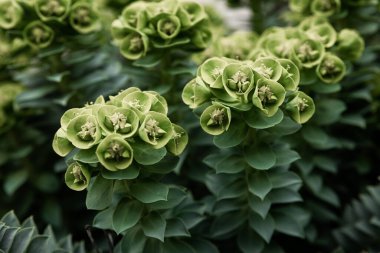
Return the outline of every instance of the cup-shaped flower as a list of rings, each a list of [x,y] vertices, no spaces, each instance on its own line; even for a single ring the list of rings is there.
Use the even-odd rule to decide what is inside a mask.
[[[270,79],[274,81],[278,81],[280,79],[282,72],[282,68],[280,64],[275,58],[271,57],[266,57],[264,58],[260,58],[255,61],[252,66],[253,70],[257,72],[262,76],[268,79]]]
[[[117,133],[124,138],[128,138],[133,136],[137,132],[139,125],[139,118],[137,114],[131,109],[124,108],[120,108],[112,105],[104,105],[98,110],[97,115],[97,119],[102,130],[107,134]]]
[[[71,26],[78,32],[83,34],[87,34],[92,32],[97,31],[101,28],[101,23],[98,15],[93,8],[91,4],[85,1],[79,1],[72,5],[70,12],[69,19],[69,21]]]
[[[300,73],[298,68],[291,60],[285,59],[278,59],[278,62],[281,64],[282,68],[282,73],[280,79],[277,81],[286,89],[284,90],[289,90],[294,91],[298,87],[300,80]]]
[[[23,34],[24,38],[24,39],[27,43],[33,47],[41,48],[45,48],[49,46],[52,42],[54,38],[54,32],[51,28],[40,21],[34,21],[30,23],[24,28]]]
[[[110,101],[109,102],[109,103],[118,107],[121,107],[122,105],[122,101],[124,98],[124,97],[133,92],[138,91],[142,91],[139,88],[135,87],[131,87],[121,91],[115,96],[109,96]]]
[[[67,129],[67,127],[71,120],[80,115],[89,114],[93,113],[92,112],[86,108],[72,108],[68,110],[62,115],[62,116],[60,120],[61,127],[65,132]]]
[[[154,112],[150,112],[146,114],[146,115],[139,129],[139,135],[142,140],[147,143],[152,144],[153,148],[158,149],[163,147],[170,141],[173,136],[174,132],[173,126],[168,117],[162,113]]]
[[[208,20],[205,20],[199,23],[191,29],[191,41],[193,45],[197,49],[206,49],[212,40],[212,32],[210,31],[210,27],[207,21]]]
[[[121,15],[121,19],[126,26],[137,29],[142,29],[146,26],[148,21],[147,16],[147,14],[145,10],[147,5],[147,3],[141,1],[137,1],[132,3],[126,7],[123,11]]]
[[[183,90],[182,95],[182,101],[192,109],[194,109],[206,102],[210,100],[211,94],[209,90],[203,83],[204,82],[197,82],[196,78],[186,84]]]
[[[163,96],[162,96],[158,93],[154,91],[145,91],[144,93],[151,97],[151,106],[150,111],[153,111],[161,113],[167,115],[168,111],[168,106],[167,102]]]
[[[125,27],[124,29],[124,33],[125,37],[120,41],[118,43],[120,47],[120,51],[122,55],[126,58],[130,60],[136,60],[143,57],[146,53],[148,50],[149,39],[146,35],[134,29]],[[119,32],[121,32],[120,29]]]
[[[152,103],[152,97],[148,94],[144,92],[140,91],[137,91],[130,93],[125,96],[122,101],[122,107],[129,108],[133,109],[137,114],[140,118],[143,118],[147,112],[148,113],[150,111]]]
[[[311,10],[315,15],[326,16],[330,16],[334,14],[337,14],[340,10],[341,3],[340,0],[313,0],[311,4]]]
[[[69,165],[66,171],[65,176],[65,182],[68,187],[73,190],[77,191],[81,191],[85,189],[86,189],[89,184],[91,177],[91,175],[88,169],[85,165],[78,162],[74,162]]]
[[[187,145],[188,141],[188,135],[186,131],[181,127],[175,124],[172,124],[174,129],[174,133],[171,139],[166,146],[167,150],[174,155],[178,156],[179,155],[183,152]]]
[[[250,67],[241,63],[233,63],[226,66],[223,71],[222,78],[223,86],[226,92],[233,98],[237,101],[240,101],[244,103],[248,103],[248,96],[250,91],[254,89],[254,75]]]
[[[22,19],[24,13],[22,8],[16,1],[12,0],[4,0],[0,1],[0,28],[5,29],[11,29],[15,27],[19,24]]]
[[[63,21],[68,14],[69,10],[70,10],[71,0],[36,0],[35,3],[35,10],[40,19],[44,21],[54,20]]]
[[[201,115],[200,119],[200,123],[203,130],[207,133],[211,135],[219,135],[228,130],[229,127],[231,122],[231,112],[230,108],[223,105],[219,103],[214,103],[214,104],[206,108]]]
[[[350,29],[344,29],[339,32],[337,44],[338,44],[337,51],[340,57],[347,60],[354,61],[361,57],[362,54],[364,50],[364,41],[357,31]]]
[[[251,31],[237,31],[227,37],[222,38],[217,42],[220,47],[221,55],[229,58],[243,60],[249,59],[249,55],[252,51],[252,48],[255,48],[258,39],[258,35]]]
[[[192,27],[203,20],[207,18],[207,16],[203,8],[199,3],[192,1],[181,1],[177,13],[177,15],[180,19],[182,25],[185,30],[190,28]]]
[[[159,36],[162,40],[171,40],[175,38],[179,33],[181,29],[181,24],[180,20],[177,16],[169,14],[163,13],[155,17],[154,21],[156,30]]]
[[[344,63],[340,58],[336,56],[331,53],[326,53],[323,58],[321,62],[317,67],[316,72],[318,77],[325,83],[336,83],[340,81],[344,76],[346,72],[346,68]]]
[[[252,103],[269,117],[273,116],[278,110],[278,109],[283,103],[285,98],[286,92],[283,86],[277,82],[269,79],[261,78],[257,81],[255,91],[252,97]]]
[[[322,59],[323,56],[325,52],[325,49],[322,43],[318,41],[309,39],[305,39],[307,40],[302,40],[297,43],[294,47],[294,50],[292,55],[291,56],[291,60],[292,60],[298,65],[305,68],[311,68],[318,65]]]
[[[133,149],[125,139],[121,135],[113,133],[109,135],[100,142],[96,150],[96,154],[99,161],[107,170],[114,171],[126,169],[132,164],[133,158]]]
[[[334,28],[330,24],[326,22],[324,24],[312,27],[310,30],[306,31],[306,33],[310,39],[316,40],[321,42],[324,46],[325,48],[329,48],[333,46],[335,43],[337,39],[337,34]]]
[[[164,13],[165,14],[175,14],[177,11],[179,7],[179,1],[177,0],[161,0],[163,1],[149,3],[146,8],[147,13],[148,15],[148,19],[152,19],[156,17],[156,16]]]
[[[290,57],[294,50],[295,45],[298,43],[299,39],[285,39],[280,37],[274,36],[270,36],[271,39],[266,42],[264,47],[268,53],[276,57],[281,58],[290,58]],[[259,57],[263,50],[257,49],[255,56],[252,52],[249,58],[251,59],[255,59]]]
[[[56,132],[56,133],[53,140],[52,146],[55,153],[62,157],[66,156],[68,154],[75,148],[67,138],[67,135],[65,131],[61,128]]]
[[[304,92],[298,91],[291,95],[285,107],[289,114],[292,119],[298,123],[302,124],[308,121],[313,115],[315,111],[315,106],[312,98],[307,95]]]
[[[222,58],[213,57],[205,61],[199,68],[199,75],[201,78],[209,87],[217,89],[222,89],[223,87],[222,76],[224,68],[228,65],[228,62],[226,61]]]
[[[292,11],[296,12],[301,13],[307,10],[310,4],[310,0],[290,0],[289,3],[289,7]]]
[[[306,32],[314,27],[318,26],[323,25],[326,23],[328,23],[328,21],[327,17],[319,16],[312,16],[304,18],[298,26],[298,30],[299,28],[302,32]]]
[[[70,121],[67,127],[67,137],[70,142],[76,147],[80,149],[88,149],[100,142],[101,136],[101,131],[99,125],[95,116],[88,114],[83,114],[85,115],[80,115],[76,117]]]

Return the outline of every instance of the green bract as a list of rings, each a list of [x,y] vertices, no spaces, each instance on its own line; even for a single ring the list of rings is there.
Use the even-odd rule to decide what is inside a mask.
[[[179,155],[183,152],[187,145],[189,137],[188,136],[187,132],[181,127],[175,124],[172,124],[174,129],[174,133],[171,139],[166,146],[167,150],[174,155],[178,156]]]
[[[186,105],[193,109],[197,108],[199,106],[207,101],[208,101],[211,96],[211,94],[208,88],[204,85],[202,81],[198,82],[194,79],[187,83],[183,90],[182,95],[182,99]]]
[[[203,8],[199,3],[190,1],[180,1],[180,4],[178,9],[177,14],[181,21],[182,25],[184,29],[190,28],[198,23],[203,20],[207,18],[206,14]]]
[[[70,164],[67,169],[65,175],[65,182],[68,187],[73,190],[77,191],[81,191],[85,189],[86,189],[89,184],[91,176],[91,175],[88,169],[85,165],[78,162],[77,162]]]
[[[270,79],[274,81],[278,81],[280,78],[282,74],[282,68],[279,62],[275,59],[270,57],[265,57],[267,58],[260,58],[255,61],[252,66],[253,70],[257,72],[262,76],[265,78]]]
[[[166,41],[174,39],[179,33],[181,28],[181,25],[180,20],[177,16],[163,13],[155,17],[156,21],[155,22],[155,28],[160,38]],[[171,44],[169,42],[165,42],[169,44]]]
[[[146,27],[147,23],[147,14],[145,10],[147,5],[146,3],[141,1],[136,1],[127,6],[129,7],[124,9],[121,15],[121,21],[128,26],[132,28],[141,29]]]
[[[340,81],[345,75],[346,69],[344,62],[338,57],[330,53],[326,53],[323,58],[321,62],[316,69],[318,77],[324,82],[327,83],[336,83]]]
[[[27,43],[33,47],[42,48],[48,47],[52,42],[54,38],[54,31],[50,27],[43,23],[39,21],[34,21],[30,23],[24,28],[23,34],[24,38],[24,39]]]
[[[68,140],[66,132],[61,128],[56,132],[56,133],[54,136],[53,143],[52,147],[57,154],[63,157],[69,154],[74,148],[74,147],[70,141]]]
[[[297,43],[294,47],[294,52],[291,59],[300,66],[304,67],[305,68],[311,68],[319,64],[325,52],[325,48],[321,42],[309,39],[305,39],[307,40],[302,40]]]
[[[15,27],[19,24],[23,17],[24,12],[22,8],[16,1],[12,0],[1,0],[0,3],[0,28],[7,29],[11,29]]]
[[[169,142],[173,136],[174,132],[173,126],[169,119],[166,115],[156,112],[150,112],[145,115],[143,122],[142,122],[138,132],[141,139],[145,142],[151,144],[153,148],[158,149],[165,146]]]
[[[363,39],[357,31],[350,29],[344,29],[339,32],[337,44],[338,44],[337,50],[340,57],[347,60],[354,61],[361,57],[362,54],[364,50],[364,41]]]
[[[45,21],[54,20],[63,21],[67,15],[70,9],[71,1],[72,0],[36,0],[35,3],[35,8],[36,12],[41,19],[41,20]]]
[[[319,41],[324,44],[325,47],[328,48],[332,47],[335,43],[337,39],[337,35],[335,30],[329,23],[325,22],[325,23],[318,25],[313,26],[305,32],[309,38],[314,40]]]
[[[141,119],[151,108],[152,104],[152,96],[144,92],[140,91],[137,91],[130,93],[125,96],[122,101],[122,106],[124,107],[133,109],[138,115]]]
[[[289,90],[293,91],[297,88],[300,81],[300,74],[299,70],[295,64],[291,61],[286,59],[278,59],[278,61],[281,65],[282,67],[282,71],[280,79],[277,81],[286,89],[284,90]]]
[[[284,101],[285,97],[285,91],[284,87],[280,84],[272,80],[262,78],[257,81],[255,91],[252,98],[253,104],[266,114],[269,117],[273,116],[277,111]]]
[[[229,127],[231,122],[231,112],[230,108],[218,103],[214,103],[214,104],[206,108],[203,112],[200,118],[200,122],[202,129],[206,132],[211,135],[219,135],[228,130]]]
[[[100,108],[97,113],[97,119],[102,129],[106,134],[117,133],[126,138],[131,137],[135,134],[138,129],[139,125],[139,118],[137,114],[131,109],[123,108],[119,108],[115,106],[111,105],[105,105]]]
[[[220,58],[218,58],[214,57],[207,60],[201,65],[199,69],[200,71],[200,75],[202,79],[209,87],[219,89],[223,88],[222,76],[225,66],[227,66],[228,62]]]
[[[100,163],[107,169],[111,171],[124,170],[130,166],[133,160],[133,150],[127,141],[125,141],[122,135],[118,134],[110,134],[100,142],[96,150],[96,155]]]
[[[290,117],[298,123],[302,124],[308,121],[313,115],[315,111],[315,106],[312,98],[311,98],[303,92],[299,91],[296,91],[289,99],[289,100],[286,105],[286,109],[289,113]]]
[[[83,114],[85,115],[80,115],[72,119],[69,123],[67,127],[67,139],[76,147],[82,149],[89,149],[100,141],[101,137],[101,133],[100,128],[96,119],[96,117],[90,114]]]
[[[340,10],[341,3],[340,0],[313,0],[311,4],[311,10],[314,14],[322,16],[330,16],[334,14],[337,14]]]
[[[77,32],[85,34],[99,30],[101,28],[101,24],[97,13],[95,12],[90,3],[83,1],[79,1],[72,5],[70,12],[69,19],[71,25]]]
[[[222,76],[223,87],[230,96],[236,100],[241,101],[244,103],[248,103],[248,96],[250,92],[254,87],[254,75],[251,68],[246,65],[241,64],[237,63],[232,63],[224,68]]]
[[[158,94],[160,93],[153,91],[147,91],[145,92],[151,99],[151,105],[150,110],[153,111],[161,113],[166,115],[168,112],[168,105],[164,97]]]

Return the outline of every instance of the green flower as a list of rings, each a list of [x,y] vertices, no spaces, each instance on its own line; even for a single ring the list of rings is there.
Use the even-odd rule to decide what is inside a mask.
[[[210,30],[209,24],[206,20],[201,22],[192,28],[190,32],[191,34],[191,41],[194,46],[198,49],[206,49],[212,40],[212,33]]]
[[[96,150],[96,154],[100,163],[107,169],[111,171],[122,170],[128,168],[132,164],[133,158],[133,150],[126,140],[125,141],[121,135],[117,134],[110,134],[100,142]]]
[[[340,0],[313,0],[312,4],[311,5],[311,9],[312,13],[313,13],[320,16],[330,16],[334,14],[337,14],[340,10],[341,3]]]
[[[274,81],[278,81],[280,79],[282,72],[282,68],[279,62],[275,59],[271,57],[264,57],[266,58],[261,58],[255,61],[252,65],[252,69],[258,73],[262,76],[268,79],[270,79]]]
[[[324,47],[328,48],[332,47],[335,43],[337,39],[337,34],[335,30],[329,23],[325,22],[324,24],[314,26],[307,30],[306,33],[309,38],[313,40],[320,41],[324,46]]]
[[[346,72],[346,68],[344,62],[338,57],[330,53],[326,53],[323,58],[321,62],[318,66],[316,70],[317,76],[325,83],[336,83],[340,81],[344,76]]]
[[[250,67],[246,65],[236,63],[232,63],[225,67],[223,71],[222,79],[224,88],[229,95],[233,98],[238,101],[242,101],[244,103],[248,103],[248,96],[250,92],[254,87],[254,75]]]
[[[85,189],[86,189],[89,184],[91,176],[90,172],[89,171],[85,165],[78,162],[77,162],[70,164],[66,171],[65,176],[65,182],[68,187],[73,190],[77,191],[81,191]]]
[[[100,22],[98,14],[95,12],[90,3],[88,3],[84,1],[79,1],[74,4],[71,8],[69,19],[70,24],[76,31],[80,33],[85,34],[100,30],[101,26],[101,22]]]
[[[55,20],[62,21],[64,20],[70,10],[71,0],[36,0],[35,3],[35,9],[37,14],[43,22],[44,21]]]
[[[105,105],[100,108],[97,113],[97,119],[100,126],[106,134],[118,133],[124,138],[128,138],[133,136],[137,132],[139,125],[139,118],[137,114],[131,109],[123,108],[119,108],[115,106],[111,105]]]
[[[202,79],[209,87],[217,89],[222,89],[223,87],[222,76],[224,68],[228,65],[228,62],[224,60],[221,58],[214,57],[205,61],[199,68],[199,72],[198,77],[199,75]]]
[[[181,1],[177,12],[177,16],[181,19],[180,20],[184,30],[191,28],[192,27],[203,20],[207,18],[207,16],[204,9],[203,10],[203,6],[196,2],[190,1]]]
[[[51,28],[40,21],[33,21],[26,26],[23,32],[24,39],[27,43],[33,47],[42,48],[48,47],[52,42],[54,38],[54,32]]]
[[[179,155],[183,152],[187,145],[188,141],[188,135],[186,131],[181,127],[175,124],[172,124],[174,129],[174,133],[171,139],[166,146],[167,150],[174,155],[178,156]]]
[[[132,28],[139,29],[145,28],[147,25],[148,20],[147,19],[147,14],[145,10],[148,4],[144,2],[140,1],[138,1],[132,3],[126,7],[123,11],[121,15],[121,19],[124,24]]]
[[[67,137],[70,142],[76,147],[80,149],[88,149],[100,142],[101,136],[101,132],[95,116],[88,114],[83,114],[85,115],[80,115],[76,117],[70,121],[67,127]]]
[[[61,128],[55,133],[52,146],[55,153],[62,157],[63,157],[70,153],[74,148],[74,147],[71,143],[67,138],[67,135],[65,131]]]
[[[145,91],[144,93],[151,97],[151,104],[150,111],[153,111],[161,113],[165,115],[167,115],[168,111],[168,106],[167,102],[163,96],[162,96],[158,93],[154,91]]]
[[[289,7],[292,11],[300,13],[302,13],[308,10],[310,4],[310,0],[290,0],[289,3]]]
[[[171,40],[175,38],[179,33],[181,29],[181,24],[180,20],[177,16],[164,13],[163,13],[154,18],[156,19],[155,23],[154,21],[156,30],[160,38],[164,40]]]
[[[130,93],[125,96],[122,101],[122,107],[129,108],[133,109],[137,114],[140,118],[143,118],[147,112],[148,113],[150,111],[152,103],[152,98],[153,97],[148,94],[141,91],[137,91]]]
[[[252,99],[253,104],[266,114],[269,117],[273,116],[277,112],[279,107],[281,106],[284,101],[286,93],[284,87],[280,84],[272,80],[262,78],[257,81],[257,84]]]
[[[19,24],[23,17],[23,13],[24,13],[22,8],[16,1],[10,0],[3,0],[1,1],[0,2],[0,28],[5,29],[11,29],[15,27]]]
[[[66,131],[67,129],[67,127],[71,120],[80,115],[88,114],[92,114],[92,112],[90,109],[86,108],[72,108],[68,110],[61,116],[60,123],[63,130]]]
[[[275,36],[270,36],[270,38],[265,44],[265,51],[269,52],[272,55],[279,58],[290,58],[293,53],[294,53],[294,49],[296,44],[299,43],[299,39],[287,39]],[[250,53],[249,59],[256,59],[260,57],[261,55],[259,54],[263,54],[263,50],[259,49]]]
[[[255,47],[259,36],[255,33],[250,31],[236,31],[227,37],[224,37],[218,40],[218,44],[216,44],[220,46],[221,55],[228,58],[244,60],[249,59],[249,55],[254,47]]]
[[[156,17],[156,16],[164,13],[165,14],[175,14],[177,11],[179,7],[179,1],[177,0],[164,0],[162,1],[149,3],[146,8],[147,13],[148,15],[148,19],[152,19]]]
[[[142,92],[141,91],[139,88],[135,87],[131,87],[121,91],[115,96],[109,96],[110,101],[109,103],[118,107],[121,107],[122,105],[122,101],[126,95],[127,95],[133,92],[138,91]]]
[[[347,60],[354,61],[360,58],[364,50],[364,48],[365,44],[363,39],[357,31],[349,29],[344,29],[339,32],[338,36],[337,47],[337,51],[340,57]]]
[[[146,115],[144,120],[141,125],[139,129],[139,135],[142,140],[152,145],[156,149],[162,148],[170,141],[173,136],[174,132],[173,126],[168,117],[163,114],[156,112],[150,112],[146,114]]]
[[[302,124],[308,121],[313,115],[315,111],[315,106],[312,98],[300,91],[296,91],[289,99],[289,100],[286,105],[286,110],[288,111],[291,118],[298,123]]]
[[[318,65],[320,63],[325,52],[325,49],[322,43],[318,41],[308,39],[300,41],[295,45],[293,54],[291,55],[291,59],[295,61],[298,65],[303,67],[306,68],[311,68]]]
[[[229,127],[231,122],[231,112],[230,108],[223,105],[219,103],[214,103],[214,104],[206,108],[201,115],[200,119],[200,123],[203,130],[207,133],[211,135],[219,135],[228,130]]]
[[[183,90],[182,95],[182,99],[186,105],[193,109],[197,108],[197,107],[206,102],[210,99],[211,95],[210,91],[209,90],[203,83],[204,82],[197,82],[197,77],[186,84]]]
[[[278,59],[278,61],[281,65],[282,67],[282,71],[280,79],[277,81],[286,89],[284,90],[289,90],[294,91],[298,87],[300,80],[300,73],[298,67],[291,61],[287,59]]]

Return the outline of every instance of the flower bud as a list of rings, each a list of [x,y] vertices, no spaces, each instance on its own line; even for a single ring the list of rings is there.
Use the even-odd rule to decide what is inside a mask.
[[[337,44],[337,51],[340,57],[347,60],[354,61],[360,58],[364,50],[364,44],[365,44],[363,39],[357,31],[349,29],[344,29],[339,32]]]

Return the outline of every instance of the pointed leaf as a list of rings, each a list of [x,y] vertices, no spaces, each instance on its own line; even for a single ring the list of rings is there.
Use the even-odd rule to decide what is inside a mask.
[[[164,242],[164,238],[166,226],[166,220],[163,219],[159,213],[155,212],[153,212],[147,216],[142,219],[141,224],[144,234],[149,237],[155,238],[163,242]]]
[[[267,173],[258,171],[259,172],[255,172],[248,175],[248,187],[250,192],[258,197],[263,200],[267,194],[271,191],[272,187],[272,184],[268,177]]]
[[[122,199],[117,206],[113,215],[113,226],[118,234],[135,226],[139,221],[143,212],[144,206],[140,203],[138,201],[127,199]]]

